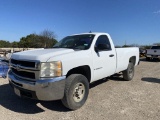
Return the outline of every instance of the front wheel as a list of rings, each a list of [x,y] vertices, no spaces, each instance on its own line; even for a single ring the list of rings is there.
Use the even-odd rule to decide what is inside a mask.
[[[127,80],[128,81],[133,79],[134,73],[134,64],[133,63],[129,63],[128,68],[124,71],[123,72],[123,76],[124,80]]]
[[[75,110],[83,106],[86,101],[88,97],[89,91],[89,85],[88,81],[86,77],[80,74],[73,74],[71,75],[67,78],[66,83],[64,94],[64,96],[62,100],[62,102],[64,105],[65,106],[70,109],[73,110]]]

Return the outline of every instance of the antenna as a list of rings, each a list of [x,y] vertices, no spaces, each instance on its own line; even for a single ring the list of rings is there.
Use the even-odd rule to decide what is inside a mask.
[[[90,29],[89,33],[92,33]]]

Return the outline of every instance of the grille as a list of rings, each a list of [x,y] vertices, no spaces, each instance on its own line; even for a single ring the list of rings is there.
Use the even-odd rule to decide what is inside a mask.
[[[35,73],[24,71],[19,71],[13,68],[12,67],[12,72],[21,77],[30,78],[31,79],[35,79]]]
[[[22,66],[27,67],[35,68],[36,64],[35,66],[35,62],[27,61],[22,61],[11,59],[11,63],[17,65],[18,64]]]

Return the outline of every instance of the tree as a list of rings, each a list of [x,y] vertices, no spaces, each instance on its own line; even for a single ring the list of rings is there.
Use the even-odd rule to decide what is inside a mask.
[[[27,35],[26,37],[22,37],[20,40],[19,45],[19,47],[26,48],[45,48],[43,47],[48,48],[53,47],[54,44],[58,42],[57,41],[55,38],[54,32],[48,30],[44,30],[40,35],[34,34]]]
[[[160,45],[160,43],[155,43],[152,45]]]
[[[27,35],[26,37],[23,37],[20,39],[19,46],[23,48],[31,48],[36,47],[34,48],[42,47],[37,45],[38,42],[37,41],[39,40],[39,36],[35,34],[29,34],[31,35]]]
[[[40,35],[33,33],[35,34],[30,34],[25,37],[22,37],[19,42],[13,41],[15,42],[10,43],[9,41],[1,40],[0,41],[0,45],[1,49],[3,47],[11,47],[18,48],[16,47],[23,48],[45,48],[43,47],[48,48],[53,47],[53,45],[57,43],[56,36],[57,35],[53,34],[55,33],[49,30],[45,30],[43,31],[39,34]]]
[[[139,47],[141,45],[136,44],[132,44],[129,46],[134,47]]]
[[[118,45],[115,45],[115,48],[121,48],[123,46]]]
[[[42,46],[46,48],[53,47],[54,44],[58,42],[57,41],[56,38],[55,40],[56,36],[53,31],[47,30],[47,29],[43,31],[40,33],[41,38],[41,42],[42,42],[44,46]]]
[[[11,46],[14,48],[18,48],[19,46],[19,42],[14,41],[14,42],[11,43]]]
[[[132,44],[128,45],[124,45],[121,47],[139,47],[141,45],[135,44]]]
[[[24,48],[28,48],[29,46],[28,35],[27,37],[23,37],[21,38],[19,43],[20,47]]]
[[[152,48],[151,47],[150,45],[144,45],[142,46],[141,47],[141,48],[148,49]]]
[[[131,45],[124,45],[121,47],[131,47]]]
[[[40,34],[42,36],[49,39],[53,39],[57,37],[56,36],[53,31],[51,31],[47,29],[43,30]]]
[[[2,48],[5,47],[3,48],[11,47],[11,43],[9,41],[1,40],[0,41],[0,47]]]

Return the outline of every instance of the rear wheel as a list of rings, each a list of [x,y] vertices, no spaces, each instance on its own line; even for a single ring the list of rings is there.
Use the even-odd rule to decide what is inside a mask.
[[[149,61],[151,59],[148,57],[146,57],[146,60]]]
[[[128,81],[133,79],[134,73],[134,64],[133,63],[129,63],[128,68],[124,71],[123,72],[123,76],[124,80],[127,80]]]
[[[69,76],[66,81],[65,91],[64,96],[62,100],[62,102],[64,105],[65,106],[70,109],[73,110],[75,110],[83,106],[86,101],[88,97],[89,89],[89,85],[88,81],[86,77],[80,74],[73,74]]]

